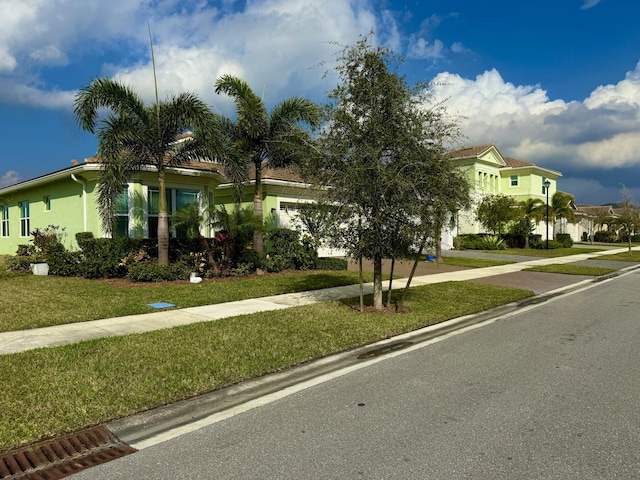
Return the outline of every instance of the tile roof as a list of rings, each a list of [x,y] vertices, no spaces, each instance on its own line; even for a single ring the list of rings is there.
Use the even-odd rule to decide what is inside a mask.
[[[516,168],[521,167],[532,166],[536,166],[532,163],[528,162],[509,157],[503,157],[504,160],[506,164],[506,167]]]
[[[493,144],[485,144],[481,145],[473,146],[469,147],[465,147],[458,149],[452,150],[446,153],[445,157],[450,159],[459,158],[476,157],[483,153],[490,148],[493,147],[498,148]]]

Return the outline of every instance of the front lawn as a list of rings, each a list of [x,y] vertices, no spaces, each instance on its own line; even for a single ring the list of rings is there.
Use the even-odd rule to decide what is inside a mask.
[[[490,253],[512,255],[530,256],[534,257],[551,258],[582,254],[588,254],[604,250],[600,248],[580,248],[572,247],[572,248],[542,249],[537,249],[511,248],[504,250],[489,250],[485,253]]]
[[[564,264],[552,264],[548,265],[526,268],[523,271],[541,272],[576,275],[595,276],[607,275],[616,271],[615,269],[580,265]]]
[[[500,260],[494,260],[478,258],[463,257],[443,256],[443,263],[447,265],[464,267],[473,268],[481,268],[504,265],[516,263],[516,262]]]
[[[348,302],[331,302],[230,318],[141,334],[99,339],[53,348],[40,349],[0,356],[0,381],[3,391],[0,401],[0,452],[20,444],[73,431],[234,384],[244,380],[284,369],[310,360],[353,348],[449,319],[484,310],[531,296],[533,292],[505,287],[462,282],[449,282],[411,288],[406,303],[411,312],[402,314],[357,313]]]

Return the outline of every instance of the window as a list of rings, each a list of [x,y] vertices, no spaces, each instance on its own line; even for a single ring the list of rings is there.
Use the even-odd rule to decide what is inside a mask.
[[[129,213],[128,190],[126,186],[123,191],[118,196],[116,200],[115,211],[115,223],[113,231],[113,237],[129,237]]]
[[[2,224],[1,231],[2,237],[8,237],[10,233],[9,230],[9,209],[8,205],[3,205],[2,208],[2,216],[1,220]]]
[[[50,211],[51,209],[51,199],[49,196],[45,196],[44,198],[43,196],[44,210],[46,211]]]
[[[28,237],[30,233],[30,214],[29,203],[30,202],[27,201],[19,203],[20,213],[20,237]]]
[[[511,176],[510,177],[510,186],[514,187],[518,186],[518,177],[517,175],[513,175]]]
[[[166,195],[167,211],[168,215],[173,214],[176,210],[198,202],[198,191],[175,189],[166,189]],[[148,193],[148,236],[152,238],[157,237],[159,208],[159,191],[150,189]],[[186,237],[186,231],[183,229],[179,229],[173,232],[173,236],[181,238]]]

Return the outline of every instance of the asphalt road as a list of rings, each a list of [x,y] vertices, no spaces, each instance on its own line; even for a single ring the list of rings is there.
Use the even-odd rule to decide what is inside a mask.
[[[520,311],[504,318],[364,363],[362,368],[345,374],[104,465],[76,474],[73,479],[391,479],[640,479],[640,313],[640,271],[636,271]]]

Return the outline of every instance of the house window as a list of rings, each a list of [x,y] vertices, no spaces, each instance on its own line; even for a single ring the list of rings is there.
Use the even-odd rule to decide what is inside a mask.
[[[9,209],[8,205],[3,205],[2,208],[2,218],[1,220],[2,224],[1,229],[2,237],[8,237],[10,232],[9,231]]]
[[[129,212],[128,189],[126,186],[123,191],[118,196],[116,200],[115,213],[115,223],[112,236],[121,238],[129,236]]]
[[[28,200],[23,202],[19,203],[20,213],[20,237],[28,237],[30,233],[30,210]]]
[[[176,210],[198,202],[198,191],[175,189],[167,189],[166,193],[167,211],[168,215],[172,215]],[[148,233],[149,237],[153,238],[157,237],[159,208],[159,190],[149,190],[148,195]],[[181,238],[186,237],[186,232],[182,228],[177,231],[172,232],[174,236]]]
[[[49,196],[45,196],[44,198],[43,196],[44,210],[46,211],[50,211],[51,209],[51,199]]]
[[[514,175],[510,176],[510,186],[515,187],[519,186],[518,185],[518,177],[517,175]]]

